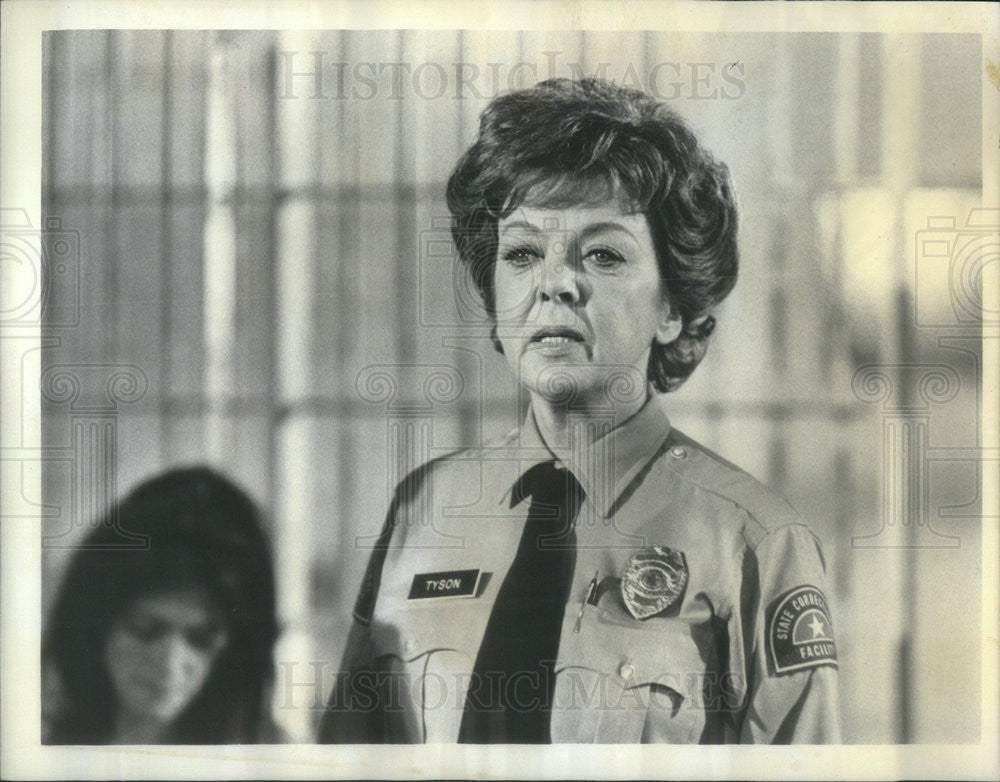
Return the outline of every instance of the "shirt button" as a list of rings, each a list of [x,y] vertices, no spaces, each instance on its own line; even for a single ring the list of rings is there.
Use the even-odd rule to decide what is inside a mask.
[[[623,663],[619,670],[619,674],[623,680],[627,681],[631,679],[635,674],[635,669],[633,665],[629,663]]]
[[[670,454],[673,458],[678,459],[682,459],[686,458],[687,454],[686,449],[680,446],[676,446],[670,449]]]

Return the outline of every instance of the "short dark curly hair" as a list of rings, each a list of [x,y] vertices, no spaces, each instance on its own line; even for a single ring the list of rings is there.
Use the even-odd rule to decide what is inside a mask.
[[[458,162],[447,184],[447,202],[452,215],[452,234],[462,262],[466,265],[491,319],[495,319],[493,271],[496,258],[498,222],[520,205],[568,206],[615,197],[646,216],[668,300],[682,318],[682,334],[668,345],[654,345],[646,375],[659,392],[674,390],[688,377],[703,357],[715,320],[709,313],[735,286],[738,264],[736,205],[727,167],[712,158],[677,112],[643,92],[597,79],[574,80],[559,78],[496,97],[481,114],[478,137]]]

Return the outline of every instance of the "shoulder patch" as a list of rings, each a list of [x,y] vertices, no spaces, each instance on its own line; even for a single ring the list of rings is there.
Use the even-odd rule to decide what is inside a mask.
[[[789,590],[772,602],[767,611],[766,630],[768,652],[775,674],[781,674],[826,665],[837,667],[837,659],[832,622],[827,602],[821,590],[812,585],[802,585]]]

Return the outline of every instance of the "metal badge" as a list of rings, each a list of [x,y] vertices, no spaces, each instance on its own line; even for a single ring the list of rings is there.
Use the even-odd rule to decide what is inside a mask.
[[[688,571],[683,553],[664,546],[652,546],[637,553],[630,558],[623,572],[621,582],[621,593],[626,607],[635,619],[642,620],[653,616],[672,606],[683,595],[688,579]]]

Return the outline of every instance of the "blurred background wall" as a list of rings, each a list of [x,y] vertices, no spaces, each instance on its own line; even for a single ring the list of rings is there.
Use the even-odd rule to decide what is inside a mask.
[[[517,424],[522,402],[456,270],[444,202],[444,181],[476,130],[478,113],[497,93],[551,76],[597,75],[648,89],[675,106],[732,172],[742,206],[740,282],[721,310],[714,343],[694,377],[671,398],[674,424],[788,496],[823,540],[836,614],[845,740],[863,742],[978,742],[980,694],[980,339],[982,273],[997,259],[983,237],[998,215],[978,210],[981,187],[980,38],[960,35],[580,33],[410,31],[302,33],[170,31],[47,32],[44,47],[44,212],[52,249],[67,240],[69,262],[49,268],[42,384],[46,459],[44,476],[44,599],[50,601],[70,547],[111,499],[167,465],[213,463],[244,484],[267,510],[276,556],[283,634],[277,650],[276,718],[298,739],[308,741],[340,654],[370,540],[380,527],[392,486],[406,470],[430,457],[503,433]]]

